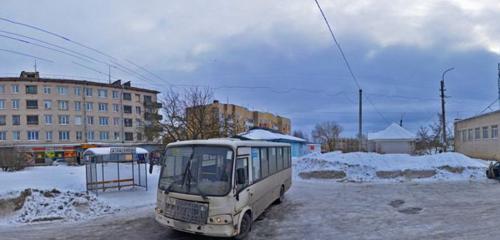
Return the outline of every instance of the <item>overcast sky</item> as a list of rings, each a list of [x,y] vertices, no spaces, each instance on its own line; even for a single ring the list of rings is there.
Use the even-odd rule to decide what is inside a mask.
[[[22,52],[53,61],[37,60],[41,76],[83,78],[106,81],[108,77],[88,69],[88,67],[106,74],[108,67],[103,62],[112,61],[132,69],[135,73],[112,68],[112,77],[131,81],[135,86],[165,90],[172,85],[208,85],[213,88],[217,99],[259,110],[269,111],[291,118],[293,128],[309,132],[317,122],[333,120],[344,126],[344,136],[353,136],[357,130],[357,90],[332,40],[313,0],[283,1],[83,1],[41,1],[3,0],[0,9],[0,17],[36,26],[98,50],[116,59],[107,56],[49,34],[5,21],[0,22],[0,49]],[[440,110],[439,83],[442,71],[450,67],[456,68],[446,76],[448,119],[452,120],[477,114],[497,98],[497,64],[500,52],[500,2],[496,0],[457,0],[453,1],[425,0],[416,1],[376,0],[319,0],[338,38],[367,97],[364,102],[364,133],[380,130],[403,117],[404,126],[414,132],[421,126],[433,121]],[[0,50],[0,76],[17,76],[21,70],[33,70],[34,59]],[[12,37],[47,46],[35,40],[12,35],[12,33],[25,35],[74,51],[71,56],[8,38]],[[146,72],[131,63],[137,64],[155,75]]]

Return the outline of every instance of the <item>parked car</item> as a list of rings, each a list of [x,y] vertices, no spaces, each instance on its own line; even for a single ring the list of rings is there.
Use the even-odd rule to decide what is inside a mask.
[[[500,162],[496,162],[494,163],[490,163],[490,164],[487,170],[486,169],[486,174],[487,178],[492,179],[499,179],[500,181]]]

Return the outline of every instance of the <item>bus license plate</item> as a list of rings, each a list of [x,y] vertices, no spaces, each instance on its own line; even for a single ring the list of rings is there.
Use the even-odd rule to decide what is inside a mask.
[[[187,223],[186,223],[179,221],[174,221],[174,227],[182,229],[187,229],[189,228],[189,224]]]

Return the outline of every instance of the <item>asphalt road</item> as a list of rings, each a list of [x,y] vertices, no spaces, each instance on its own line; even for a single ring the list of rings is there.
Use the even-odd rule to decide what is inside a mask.
[[[448,182],[419,184],[411,183],[387,184],[368,184],[309,182],[295,182],[292,188],[286,195],[286,200],[283,204],[272,206],[261,219],[255,222],[249,239],[497,239],[500,234],[500,183],[495,181],[475,182]],[[148,207],[127,211],[82,223],[58,223],[0,227],[0,239],[169,239],[211,239],[177,232],[163,228],[154,221],[152,209]]]

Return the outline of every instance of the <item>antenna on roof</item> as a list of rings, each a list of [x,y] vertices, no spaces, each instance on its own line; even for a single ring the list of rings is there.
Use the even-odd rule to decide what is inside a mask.
[[[37,61],[35,57],[34,62],[34,71],[37,72]]]
[[[498,98],[499,110],[500,108],[500,63],[498,63]]]

